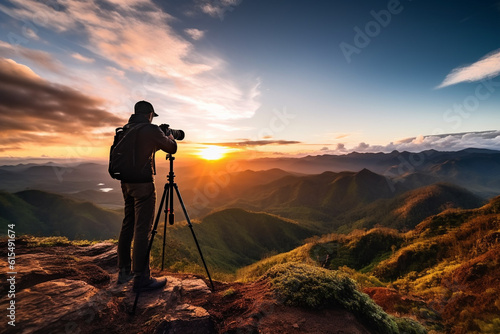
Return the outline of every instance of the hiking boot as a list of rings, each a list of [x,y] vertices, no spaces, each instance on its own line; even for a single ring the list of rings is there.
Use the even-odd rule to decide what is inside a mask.
[[[131,268],[120,268],[120,270],[118,276],[117,284],[123,284],[129,282],[133,277],[134,279],[134,274],[131,272]]]
[[[134,282],[133,291],[138,293],[139,289],[141,292],[154,290],[162,288],[166,285],[167,280],[165,276],[158,278],[151,277],[147,278],[143,278],[139,276],[134,278]]]

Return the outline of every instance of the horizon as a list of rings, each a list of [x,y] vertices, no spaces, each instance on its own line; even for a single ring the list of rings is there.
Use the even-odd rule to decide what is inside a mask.
[[[159,115],[154,123],[167,123],[186,132],[186,141],[179,142],[179,156],[186,160],[197,159],[213,160],[270,157],[293,157],[401,151],[418,152],[433,149],[440,151],[457,151],[468,148],[500,149],[499,93],[500,51],[495,32],[500,28],[500,4],[496,1],[451,3],[426,1],[357,1],[350,3],[319,1],[308,5],[292,2],[233,0],[209,0],[162,3],[144,0],[85,2],[74,1],[42,3],[36,1],[0,0],[0,75],[3,83],[0,87],[0,161],[103,161],[107,159],[115,128],[124,125],[138,99],[150,101]]]
[[[363,152],[353,151],[338,153],[323,153],[304,155],[261,156],[250,159],[236,158],[226,156],[215,161],[193,157],[187,157],[183,160],[176,159],[178,165],[182,167],[194,164],[200,165],[200,160],[202,160],[202,165],[213,166],[217,165],[230,164],[234,161],[238,162],[243,161],[283,159],[298,159],[312,157],[334,156],[339,157],[355,154],[371,154],[375,155],[380,154],[391,154],[395,152],[399,154],[407,153],[412,154],[417,154],[425,153],[429,151],[434,151],[440,153],[455,153],[470,150],[482,150],[500,153],[500,149],[481,148],[473,147],[468,147],[460,149],[447,151],[443,150],[428,149],[420,151],[413,151],[403,150],[405,151],[394,150],[390,152]],[[45,157],[0,157],[0,167],[26,165],[67,167],[70,168],[86,164],[91,164],[108,165],[108,158],[92,159],[85,158],[81,159],[55,158]],[[277,167],[270,167],[271,170]]]

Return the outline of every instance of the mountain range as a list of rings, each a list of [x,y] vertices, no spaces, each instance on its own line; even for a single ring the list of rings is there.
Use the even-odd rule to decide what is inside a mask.
[[[165,236],[165,265],[168,271],[204,274],[192,231],[196,234],[209,268],[216,279],[250,281],[261,278],[272,267],[285,263],[298,263],[342,272],[353,279],[389,313],[409,315],[437,332],[493,332],[500,327],[495,317],[499,308],[497,285],[499,274],[498,261],[500,197],[500,180],[500,151],[469,149],[457,152],[424,151],[419,153],[399,152],[371,154],[352,153],[344,156],[264,159],[237,162],[238,169],[227,168],[222,162],[218,165],[182,166],[176,170],[178,184],[193,224],[187,226],[178,203],[174,207],[177,217],[174,226],[168,225]],[[16,224],[16,233],[40,236],[62,236],[72,239],[100,240],[118,237],[122,216],[120,183],[109,178],[104,164],[47,165],[0,166],[0,221],[4,224]],[[152,251],[152,265],[157,268],[161,266],[164,222],[162,217]],[[157,192],[162,192],[167,171],[160,165],[156,181]]]
[[[245,170],[230,172],[223,168],[203,165],[196,168],[183,164],[178,171],[177,181],[191,218],[202,220],[211,213],[227,209],[242,208],[241,212],[263,212],[292,220],[311,233],[319,234],[335,232],[348,232],[356,228],[371,228],[375,226],[384,226],[405,230],[411,229],[422,220],[447,208],[475,208],[485,203],[485,193],[500,194],[500,181],[497,176],[500,169],[500,151],[468,149],[457,152],[440,152],[431,150],[418,153],[400,152],[368,154],[353,153],[342,156],[322,156],[298,158],[259,159],[236,164],[241,168],[251,165],[260,166],[265,162],[268,167],[282,166],[290,169]],[[33,204],[25,201],[33,191],[21,196],[23,189],[37,189],[51,193],[48,197],[53,199],[56,192],[69,200],[52,200],[54,217],[69,217],[70,213],[56,213],[66,205],[72,208],[65,211],[76,214],[85,201],[107,208],[100,216],[113,215],[108,226],[99,233],[80,231],[75,226],[69,234],[61,234],[73,238],[84,235],[93,240],[97,235],[110,237],[116,234],[123,203],[119,182],[110,178],[104,165],[90,163],[71,166],[60,166],[53,164],[42,165],[0,166],[0,182],[5,200],[16,204],[15,214],[2,213],[1,218],[10,222],[16,217],[28,216],[26,222],[34,222],[33,216],[41,216],[39,207],[34,214]],[[50,223],[44,223],[35,229],[26,231],[42,235],[69,230],[61,229],[51,230]],[[158,194],[163,190],[165,167],[160,165],[156,181]],[[311,168],[332,170],[310,175],[303,173]],[[386,174],[380,174],[362,166],[367,166],[376,171],[384,170]],[[175,210],[181,212],[176,198]],[[341,170],[348,167],[355,170],[351,171]],[[28,208],[23,214],[22,205]],[[24,223],[34,227],[35,223]],[[99,220],[93,216],[92,221]],[[38,192],[38,197],[44,197]]]
[[[242,164],[247,168],[255,170],[266,169],[270,166],[283,169],[292,172],[311,174],[317,174],[326,171],[338,172],[347,171],[359,171],[365,168],[389,178],[395,183],[406,183],[407,188],[413,188],[434,183],[438,181],[443,181],[462,186],[485,198],[490,198],[498,194],[500,189],[500,181],[496,176],[500,170],[500,151],[470,148],[454,152],[444,152],[433,150],[428,150],[416,153],[404,151],[394,151],[390,153],[359,153],[355,152],[344,155],[329,155],[309,156],[301,158],[269,158],[252,160]]]
[[[286,263],[303,263],[343,271],[357,281],[370,296],[387,311],[417,319],[429,329],[441,333],[497,333],[500,329],[498,314],[500,307],[498,296],[498,282],[500,275],[500,195],[482,207],[474,209],[447,209],[435,215],[429,216],[406,233],[386,228],[375,228],[367,231],[357,230],[349,234],[332,234],[310,239],[303,245],[289,252],[275,255],[238,270],[238,278],[242,281],[253,281],[275,266]]]
[[[212,210],[252,190],[254,186],[263,185],[287,176],[303,176],[328,172],[360,172],[363,168],[384,177],[392,193],[402,189],[410,190],[440,182],[446,182],[460,186],[487,200],[500,193],[500,180],[497,176],[500,169],[500,151],[480,149],[467,149],[456,152],[443,152],[429,150],[417,153],[394,151],[390,153],[353,153],[342,155],[309,156],[300,158],[271,158],[223,162],[216,165],[198,163],[194,164],[182,163],[176,170],[176,180],[185,201],[201,208],[196,210],[196,215],[202,217]],[[12,193],[29,189],[34,189],[63,194],[79,199],[91,201],[104,207],[117,208],[123,205],[119,182],[109,177],[106,164],[90,163],[79,164],[49,163],[44,165],[24,164],[9,166],[0,166],[0,190]],[[156,182],[158,191],[162,191],[168,172],[168,166],[158,160]]]

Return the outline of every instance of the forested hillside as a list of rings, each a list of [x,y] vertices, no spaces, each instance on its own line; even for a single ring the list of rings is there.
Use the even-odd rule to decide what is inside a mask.
[[[36,190],[28,190],[13,194],[0,192],[0,221],[4,224],[15,224],[17,234],[29,234],[37,236],[64,236],[70,239],[81,239],[100,240],[118,237],[122,218],[122,214],[101,208],[89,202],[78,201],[59,195]]]

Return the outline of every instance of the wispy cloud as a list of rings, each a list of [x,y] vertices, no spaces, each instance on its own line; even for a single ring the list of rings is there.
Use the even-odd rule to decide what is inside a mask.
[[[64,73],[64,68],[63,64],[59,61],[55,59],[48,53],[43,51],[35,50],[30,49],[19,45],[12,45],[8,43],[4,42],[0,40],[0,57],[9,58],[13,58],[19,56],[26,60],[30,61],[38,66],[55,73],[61,74]]]
[[[349,133],[341,133],[343,134],[339,134],[335,136],[335,139],[340,139],[345,138],[351,136],[351,134]]]
[[[191,29],[186,29],[184,30],[188,36],[194,40],[198,40],[202,39],[205,33],[205,31],[193,28],[189,28]]]
[[[300,141],[278,140],[243,140],[241,141],[230,142],[218,143],[202,143],[205,145],[214,145],[234,148],[251,147],[257,146],[272,145],[287,145],[300,144],[301,142]]]
[[[106,69],[114,76],[120,78],[125,78],[125,72],[123,71],[110,66],[107,66]]]
[[[84,56],[78,53],[72,53],[71,55],[73,58],[85,63],[94,63],[95,61],[95,59]]]
[[[204,13],[216,18],[223,19],[226,12],[231,11],[242,1],[240,0],[202,0],[200,4],[200,8]]]
[[[435,88],[441,88],[463,82],[473,82],[488,78],[494,77],[500,74],[500,49],[499,49],[488,54],[475,63],[453,69],[446,77],[442,83]]]

